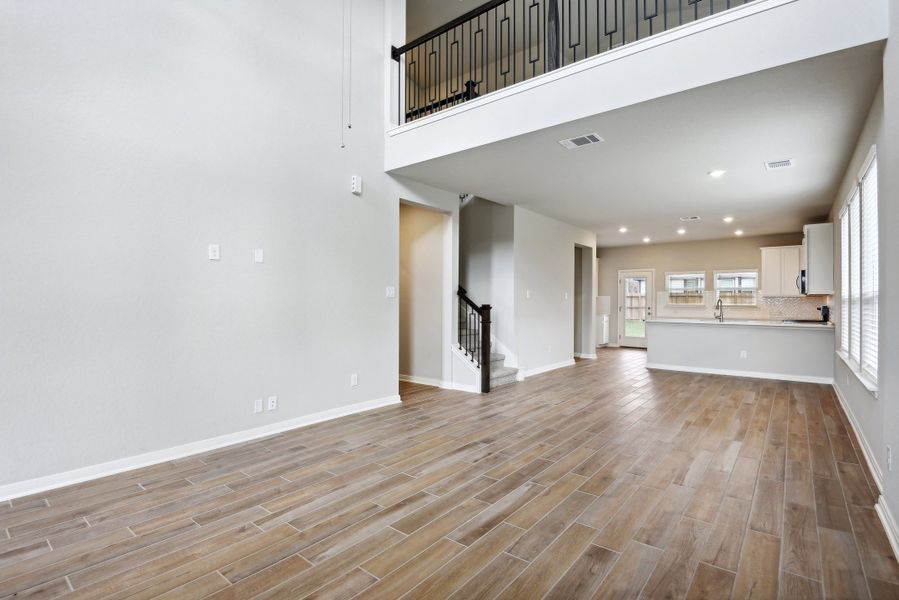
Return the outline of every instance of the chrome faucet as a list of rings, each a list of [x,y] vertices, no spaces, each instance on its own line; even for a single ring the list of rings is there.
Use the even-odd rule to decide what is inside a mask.
[[[724,322],[724,312],[723,303],[720,297],[717,301],[715,308],[715,312],[714,317],[722,323]]]

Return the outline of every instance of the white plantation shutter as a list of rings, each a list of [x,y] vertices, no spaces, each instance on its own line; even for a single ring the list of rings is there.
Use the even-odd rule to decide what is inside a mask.
[[[849,355],[856,363],[860,364],[861,315],[860,296],[861,279],[860,266],[860,254],[861,250],[860,235],[860,197],[857,189],[849,203],[850,235],[849,257],[850,267],[850,335]]]
[[[860,364],[863,372],[876,380],[878,363],[878,308],[879,286],[878,225],[877,163],[875,157],[861,181],[861,251],[860,255],[861,267],[861,357]]]
[[[840,216],[841,238],[841,282],[840,325],[841,329],[840,336],[840,350],[848,356],[849,351],[850,331],[850,318],[849,314],[850,308],[850,281],[849,236],[849,220],[848,207],[842,211]]]

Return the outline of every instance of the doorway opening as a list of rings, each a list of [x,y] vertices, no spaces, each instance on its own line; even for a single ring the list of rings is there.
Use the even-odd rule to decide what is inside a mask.
[[[618,284],[618,329],[619,345],[626,347],[647,348],[646,334],[646,320],[652,316],[652,307],[654,299],[654,270],[633,270],[619,271]]]
[[[593,288],[594,252],[592,248],[576,245],[574,249],[574,288],[573,350],[574,358],[595,358],[596,354],[593,326],[594,319],[593,310]]]
[[[399,350],[398,365],[401,397],[404,390],[420,389],[421,385],[444,386],[446,351],[451,333],[447,331],[448,287],[452,279],[446,263],[448,236],[451,236],[451,216],[441,211],[401,201],[399,213]]]

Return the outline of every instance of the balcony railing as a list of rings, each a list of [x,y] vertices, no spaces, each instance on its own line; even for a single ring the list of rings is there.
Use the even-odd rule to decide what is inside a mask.
[[[561,67],[653,35],[721,12],[753,0],[493,0],[400,47],[391,49],[399,71],[397,82],[397,119],[399,123],[411,121],[552,71]]]

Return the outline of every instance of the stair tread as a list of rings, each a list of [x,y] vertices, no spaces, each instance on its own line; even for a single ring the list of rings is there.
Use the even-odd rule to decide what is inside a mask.
[[[499,368],[491,370],[491,379],[497,379],[508,376],[517,374],[518,369],[513,367],[499,367]]]

